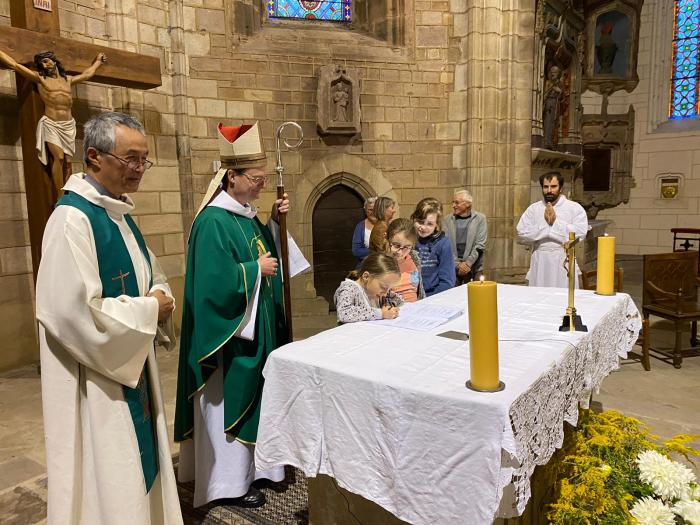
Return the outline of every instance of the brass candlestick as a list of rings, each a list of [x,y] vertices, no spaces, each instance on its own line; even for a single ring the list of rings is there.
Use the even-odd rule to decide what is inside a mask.
[[[563,266],[567,269],[568,281],[568,304],[566,314],[563,318],[562,324],[559,328],[559,331],[576,331],[587,332],[587,327],[583,324],[580,316],[576,314],[576,310],[574,304],[574,294],[576,273],[575,270],[576,266],[575,257],[575,247],[579,240],[575,236],[574,232],[569,232],[569,240],[561,246],[566,250],[567,258]]]

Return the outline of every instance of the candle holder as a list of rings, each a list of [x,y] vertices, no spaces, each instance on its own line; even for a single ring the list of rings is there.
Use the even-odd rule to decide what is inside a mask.
[[[559,328],[559,332],[568,331],[572,331],[587,332],[587,327],[583,324],[580,316],[576,312],[574,304],[575,274],[576,263],[575,260],[575,245],[579,242],[575,236],[574,232],[569,232],[569,240],[563,246],[567,254],[567,262],[563,263],[567,270],[568,278],[568,306],[562,324]]]
[[[471,380],[466,381],[466,387],[474,391],[485,393],[499,392],[505,389],[505,384],[503,381],[499,381],[498,386],[494,389],[483,389],[477,388],[472,385]]]

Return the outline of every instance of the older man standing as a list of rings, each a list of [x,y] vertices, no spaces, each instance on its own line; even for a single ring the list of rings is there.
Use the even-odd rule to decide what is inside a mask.
[[[485,215],[472,209],[473,198],[471,193],[464,189],[455,191],[452,202],[453,214],[447,217],[444,222],[443,228],[452,245],[452,249],[455,259],[456,285],[460,285],[479,277],[482,272],[487,239],[487,221]]]
[[[577,238],[583,238],[588,232],[588,222],[586,212],[580,204],[569,200],[562,194],[564,179],[560,172],[552,171],[541,176],[539,180],[542,189],[543,199],[531,204],[521,217],[517,227],[517,232],[521,241],[532,245],[533,251],[531,258],[530,268],[526,277],[530,286],[555,287],[568,287],[568,278],[564,263],[566,256],[562,244],[567,241],[569,232],[574,232]],[[576,286],[580,271],[576,264]]]
[[[145,170],[151,166],[143,125],[128,115],[110,112],[99,115],[85,124],[84,149],[86,172],[72,175],[63,189],[65,193],[48,221],[43,240],[42,257],[37,279],[36,306],[40,330],[43,411],[48,475],[48,523],[53,524],[182,524],[182,520],[170,451],[154,347],[159,324],[166,324],[174,308],[172,293],[129,213],[135,208],[127,194],[137,191]]]

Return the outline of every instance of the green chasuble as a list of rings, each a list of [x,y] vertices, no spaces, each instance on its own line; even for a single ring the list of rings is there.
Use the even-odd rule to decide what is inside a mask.
[[[93,230],[103,298],[114,298],[124,295],[135,297],[141,296],[131,258],[119,228],[109,217],[105,209],[89,201],[77,193],[67,192],[57,201],[57,206],[72,206],[82,211],[87,217]],[[129,408],[139,448],[146,492],[150,491],[159,470],[158,464],[156,439],[150,399],[150,380],[145,365],[136,388],[122,386],[125,400]],[[127,214],[125,219],[132,232],[143,255],[150,267],[150,257],[144,240],[132,218]]]
[[[195,394],[202,389],[208,379],[218,366],[217,352],[221,350],[224,400],[224,431],[244,443],[256,443],[263,380],[262,371],[269,353],[288,341],[282,301],[282,284],[280,275],[261,278],[256,315],[253,341],[234,336],[244,319],[246,308],[254,301],[254,288],[259,271],[258,258],[267,251],[277,258],[274,242],[270,231],[256,217],[252,219],[237,215],[219,207],[207,206],[197,217],[193,225],[189,242],[180,350],[175,423],[175,441],[182,441],[193,437]]]

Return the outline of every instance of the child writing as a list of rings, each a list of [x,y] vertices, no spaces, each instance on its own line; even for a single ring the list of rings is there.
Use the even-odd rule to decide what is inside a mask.
[[[441,228],[442,208],[441,202],[434,198],[425,198],[418,202],[414,212],[411,217],[414,223],[418,237],[418,242],[416,248],[420,257],[422,279],[426,296],[430,296],[453,287],[455,283],[454,258],[450,242]]]
[[[386,300],[391,288],[399,282],[400,276],[399,266],[394,258],[384,253],[375,253],[371,252],[364,260],[359,270],[355,270],[341,283],[334,296],[339,324],[361,321],[385,319],[395,319],[399,314],[399,306]]]
[[[418,253],[414,250],[417,240],[417,236],[413,221],[406,218],[398,218],[390,222],[387,231],[388,253],[396,259],[400,272],[400,282],[391,290],[406,302],[414,302],[425,297],[421,274],[421,265]]]

